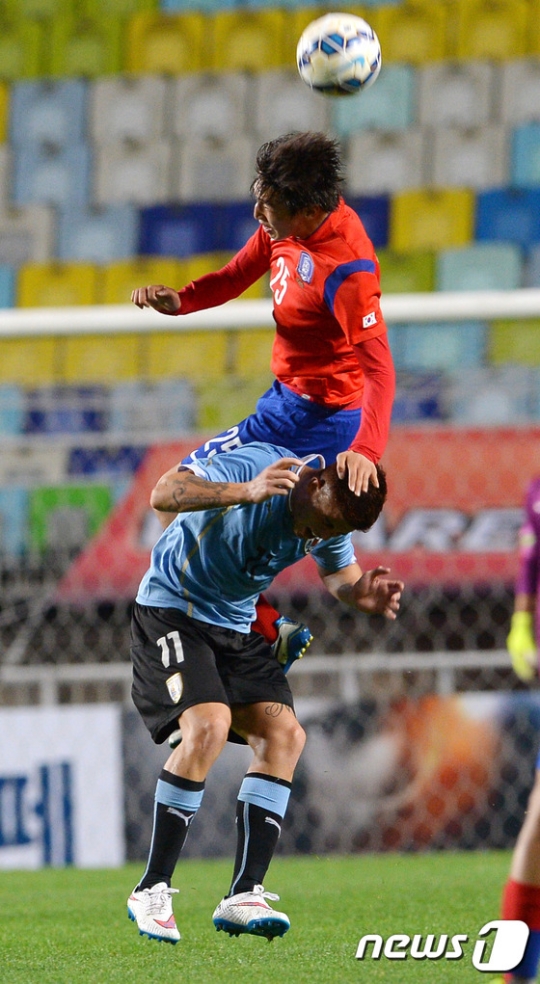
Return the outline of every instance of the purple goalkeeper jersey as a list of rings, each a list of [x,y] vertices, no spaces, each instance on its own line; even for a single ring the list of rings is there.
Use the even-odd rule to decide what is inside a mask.
[[[540,628],[540,488],[540,475],[530,483],[527,493],[525,505],[525,519],[519,534],[519,569],[516,584],[516,592],[536,596],[536,638],[540,638],[538,633]]]

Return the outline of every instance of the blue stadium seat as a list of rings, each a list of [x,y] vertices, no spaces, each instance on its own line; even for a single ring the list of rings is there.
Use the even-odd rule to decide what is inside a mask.
[[[44,434],[65,433],[69,434],[100,433],[106,431],[107,417],[107,395],[104,387],[96,386],[81,387],[60,386],[56,387],[45,387],[28,391],[24,430],[27,434]]]
[[[226,251],[238,251],[246,242],[249,237],[255,232],[259,225],[253,214],[254,205],[252,201],[238,201],[240,202],[224,203],[219,208],[219,248]]]
[[[518,187],[540,186],[540,122],[531,122],[514,130],[512,142],[511,178],[512,184]]]
[[[0,489],[0,553],[9,557],[16,557],[22,555],[26,551],[27,545],[28,515],[28,491],[23,488],[14,487]]]
[[[525,268],[524,287],[540,287],[540,244],[531,248],[527,256],[525,264]]]
[[[84,476],[102,480],[126,478],[134,474],[140,465],[147,451],[147,445],[125,445],[112,447],[108,445],[103,447],[71,447],[69,454],[67,471],[69,476]]]
[[[437,289],[445,291],[492,290],[501,289],[515,289],[520,287],[522,282],[522,257],[520,248],[514,244],[502,242],[485,242],[458,249],[448,249],[440,251],[437,257]]]
[[[39,203],[60,206],[72,205],[83,206],[88,203],[90,195],[91,165],[91,150],[86,145],[79,143],[60,148],[45,144],[38,147],[19,147],[14,150],[13,202],[17,205],[23,205]]]
[[[0,308],[9,308],[14,306],[15,296],[15,288],[16,272],[14,267],[7,265],[0,265]]]
[[[85,138],[86,126],[87,83],[82,79],[50,79],[46,81],[21,81],[12,85],[10,104],[10,139],[14,146],[38,146],[44,143],[53,144],[58,148],[83,142]]]
[[[17,385],[8,383],[0,385],[0,434],[5,435],[14,435],[21,434],[23,430],[25,414],[25,398],[24,391]]]
[[[389,221],[390,203],[389,196],[384,195],[378,196],[367,196],[357,197],[346,195],[346,201],[359,215],[368,235],[376,248],[387,245],[389,232]]]
[[[396,65],[389,64],[385,66],[376,84],[357,100],[339,99],[332,100],[331,112],[332,116],[332,129],[342,138],[362,130],[371,129],[394,130],[408,128],[414,121],[416,85],[416,72],[413,66],[400,64]]]
[[[502,366],[472,369],[462,368],[451,377],[447,392],[448,406],[451,420],[457,423],[494,426],[507,424],[512,425],[530,420],[532,415],[532,406],[531,399],[535,371],[525,366]]]
[[[215,204],[201,203],[194,203],[185,206],[177,205],[149,207],[141,210],[138,251],[142,255],[158,255],[184,257],[199,253],[212,252],[220,249],[219,238],[219,210]]]
[[[180,432],[194,430],[196,421],[196,399],[193,385],[186,379],[170,379],[148,384],[136,382],[122,384],[114,387],[110,395],[109,433],[139,437],[144,433],[150,439],[155,439],[161,436],[177,436]]]
[[[57,254],[60,259],[69,260],[82,260],[100,263],[106,263],[132,256],[136,253],[139,221],[138,209],[129,204],[82,209],[77,207],[69,207],[59,210],[58,243]]]
[[[410,370],[457,370],[461,368],[480,366],[483,362],[486,344],[486,325],[480,321],[454,323],[409,323],[401,326],[403,351],[401,358],[403,367]]]
[[[476,220],[476,240],[504,240],[518,244],[526,248],[533,243],[540,241],[540,188],[510,188],[496,189],[482,192],[477,195]]]
[[[429,373],[418,371],[406,372],[398,370],[396,381],[396,393],[392,413],[392,424],[408,424],[420,421],[444,419],[444,386],[445,382],[443,373]]]

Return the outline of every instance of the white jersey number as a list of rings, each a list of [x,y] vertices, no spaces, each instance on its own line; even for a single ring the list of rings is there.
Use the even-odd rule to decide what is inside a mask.
[[[170,631],[166,636],[158,638],[156,641],[161,650],[161,659],[165,668],[170,667],[171,655],[175,657],[177,663],[183,662],[184,658],[182,642],[178,630]]]
[[[271,279],[270,282],[270,286],[274,294],[275,303],[279,305],[282,302],[287,290],[290,273],[286,265],[283,257],[278,257],[276,263],[277,271]]]

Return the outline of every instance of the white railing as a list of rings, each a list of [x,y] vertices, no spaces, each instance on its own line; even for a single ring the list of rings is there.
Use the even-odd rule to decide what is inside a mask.
[[[195,330],[246,329],[256,327],[274,327],[271,300],[244,300],[230,302],[222,306],[176,318],[162,316],[151,310],[141,310],[132,305],[109,305],[54,308],[20,308],[0,311],[0,338],[29,337],[41,335],[110,334],[129,332],[148,333],[166,330],[185,331]],[[513,291],[485,291],[390,294],[383,297],[382,310],[387,323],[481,320],[540,317],[540,289],[522,289]]]

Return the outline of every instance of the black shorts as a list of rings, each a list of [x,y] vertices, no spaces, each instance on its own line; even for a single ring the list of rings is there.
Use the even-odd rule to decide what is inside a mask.
[[[177,719],[188,707],[209,702],[220,702],[229,706],[268,702],[282,703],[294,709],[292,694],[287,679],[270,646],[258,632],[246,634],[214,625],[189,617],[177,609],[151,607],[134,604],[131,625],[131,657],[133,665],[132,699],[155,743],[160,745],[178,726]]]

